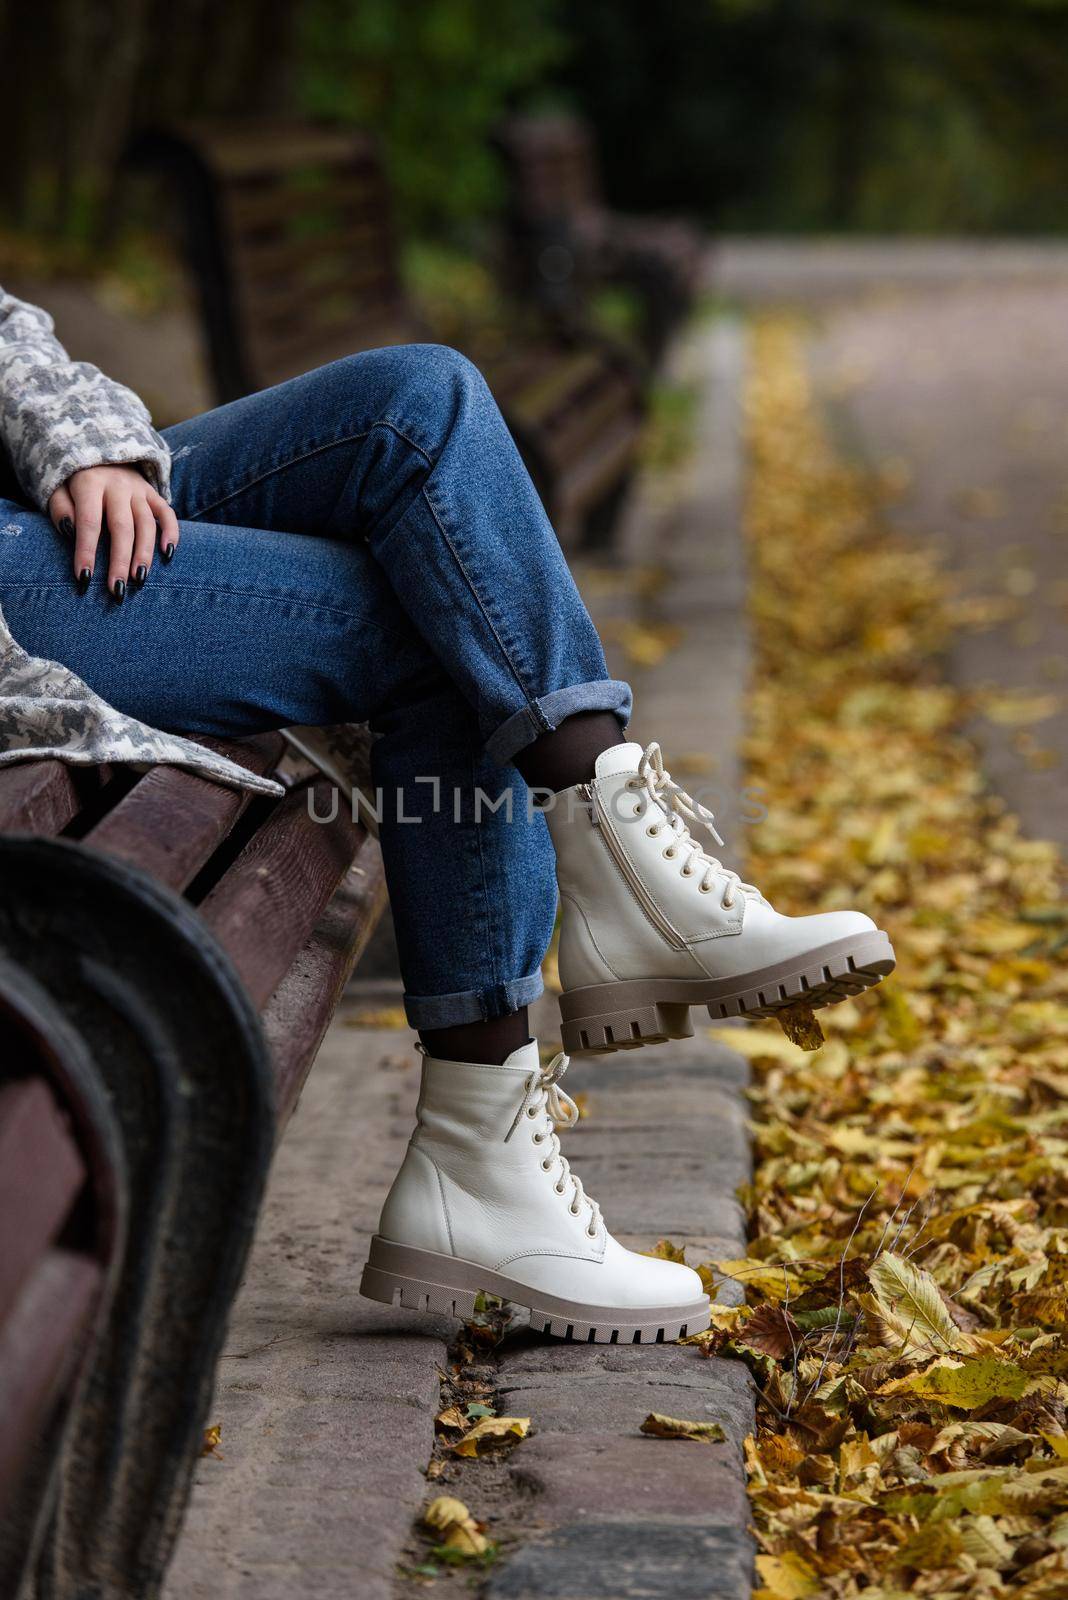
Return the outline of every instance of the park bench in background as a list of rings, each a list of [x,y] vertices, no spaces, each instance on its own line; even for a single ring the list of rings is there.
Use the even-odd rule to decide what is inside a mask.
[[[14,1596],[31,1569],[34,1600],[80,1600],[84,1595],[153,1597],[174,1542],[203,1435],[225,1325],[251,1239],[269,1161],[351,971],[385,903],[379,847],[311,765],[287,756],[285,797],[251,796],[178,768],[78,770],[54,761],[30,761],[0,770],[0,1413],[0,1594]],[[259,773],[277,776],[286,746],[282,734],[208,744]]]
[[[164,175],[182,211],[185,253],[195,281],[217,401],[222,403],[357,350],[429,338],[403,286],[390,191],[376,143],[369,135],[281,123],[257,123],[146,131],[130,146],[128,165]],[[516,326],[505,340],[466,350],[487,376],[562,541],[576,543],[586,534],[597,543],[606,538],[634,468],[643,415],[643,390],[634,362],[622,345],[584,332],[565,335],[539,317],[531,327]]]
[[[705,245],[700,232],[684,220],[667,217],[637,217],[614,212],[604,203],[591,131],[580,118],[559,114],[508,117],[499,127],[494,138],[508,177],[507,252],[510,275],[520,291],[535,296],[565,327],[584,324],[588,292],[600,284],[626,285],[637,294],[641,307],[643,344],[651,360],[658,360],[672,331],[691,308],[698,288]]]

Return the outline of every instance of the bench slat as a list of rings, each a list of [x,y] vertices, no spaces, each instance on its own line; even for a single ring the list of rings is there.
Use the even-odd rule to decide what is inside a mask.
[[[0,831],[23,831],[52,836],[61,831],[77,813],[80,803],[73,774],[69,765],[57,760],[40,760],[17,764],[0,771]]]
[[[366,837],[355,860],[308,941],[271,997],[263,1018],[275,1068],[278,1137],[282,1134],[351,974],[375,928],[387,898],[382,858],[377,842]]]
[[[229,954],[257,1009],[262,1008],[311,934],[330,897],[351,864],[366,834],[342,803],[333,822],[316,822],[308,813],[308,793],[312,795],[316,816],[329,816],[337,791],[326,780],[292,792],[253,838],[199,907],[202,917]]]
[[[175,891],[183,890],[230,831],[251,800],[251,793],[229,788],[179,767],[157,766],[147,773],[127,796],[87,835],[86,842],[93,848],[148,872]],[[266,733],[236,743],[205,738],[199,741],[260,775],[274,771],[285,748],[281,733]]]
[[[33,1264],[55,1239],[86,1179],[86,1169],[66,1121],[44,1079],[29,1078],[0,1085],[0,1321],[6,1316]]]
[[[0,1519],[3,1515],[24,1466],[50,1420],[56,1403],[70,1379],[95,1307],[103,1276],[100,1265],[87,1257],[59,1250],[49,1252],[25,1286],[10,1316],[0,1328],[0,1414],[5,1422],[0,1434]]]

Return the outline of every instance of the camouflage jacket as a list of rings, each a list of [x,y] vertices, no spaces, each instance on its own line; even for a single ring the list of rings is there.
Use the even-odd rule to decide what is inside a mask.
[[[80,469],[107,463],[136,465],[165,497],[169,494],[170,454],[139,397],[89,364],[72,361],[54,334],[52,320],[45,312],[0,290],[0,439],[28,502],[44,513],[54,490]],[[30,656],[15,642],[0,612],[0,765],[33,757],[53,757],[84,765],[117,762],[176,764],[195,768],[220,782],[280,794],[280,785],[255,775],[189,739],[158,731],[112,708],[63,664]]]

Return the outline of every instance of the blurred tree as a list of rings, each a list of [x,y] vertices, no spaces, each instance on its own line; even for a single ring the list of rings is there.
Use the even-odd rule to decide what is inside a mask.
[[[0,172],[0,214],[7,223],[94,248],[101,242],[115,162],[133,122],[190,116],[306,112],[367,125],[381,132],[406,227],[426,236],[462,235],[497,208],[500,179],[486,134],[506,106],[563,99],[591,117],[598,136],[609,194],[624,207],[692,210],[721,229],[1038,230],[1068,227],[1068,191],[1062,172],[1068,141],[1068,0],[663,0],[358,0],[0,0],[0,54],[7,140]]]
[[[223,6],[213,0],[0,0],[0,43],[7,136],[5,159],[0,165],[0,205],[6,218],[36,231],[92,240],[102,224],[104,205],[117,160],[133,123],[176,116],[266,110],[284,103],[293,7],[289,0],[235,0]]]
[[[1058,228],[1068,224],[1068,198],[1061,171],[1068,140],[1068,3],[1064,0],[799,0],[675,0],[653,12],[643,0],[587,0],[567,13],[573,47],[561,77],[572,98],[590,113],[598,129],[608,187],[620,204],[696,210],[721,228],[862,228],[884,230]]]
[[[404,221],[422,231],[436,232],[492,213],[499,198],[499,172],[486,138],[505,105],[522,91],[539,83],[560,54],[563,40],[555,0],[307,0],[301,11],[298,94],[306,110],[373,128],[381,133]]]

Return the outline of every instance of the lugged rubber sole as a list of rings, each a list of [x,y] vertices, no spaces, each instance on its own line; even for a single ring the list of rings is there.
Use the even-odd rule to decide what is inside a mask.
[[[895,968],[895,957],[888,935],[877,930],[841,939],[791,960],[727,979],[638,979],[568,990],[560,996],[563,1049],[570,1053],[606,1053],[693,1035],[690,1006],[705,1006],[714,1021],[737,1016],[766,1017],[787,1006],[804,1001],[816,1009],[833,1004],[877,984]]]
[[[372,1240],[369,1257],[362,1274],[360,1292],[366,1297],[395,1306],[465,1318],[474,1313],[477,1294],[492,1295],[529,1309],[532,1329],[566,1339],[600,1343],[665,1343],[706,1329],[711,1321],[708,1297],[682,1307],[616,1308],[597,1306],[550,1296],[476,1263],[395,1243],[376,1235]]]

